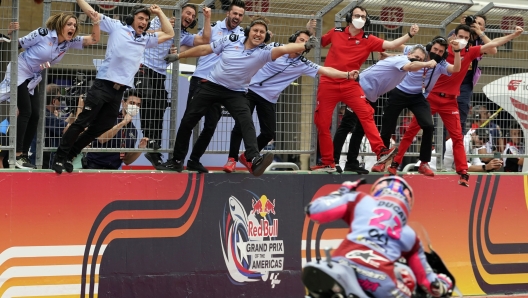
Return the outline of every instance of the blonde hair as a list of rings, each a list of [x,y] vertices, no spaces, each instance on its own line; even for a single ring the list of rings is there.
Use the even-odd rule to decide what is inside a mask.
[[[59,35],[62,31],[62,30],[66,25],[70,18],[74,18],[76,21],[78,26],[78,19],[75,15],[68,13],[61,13],[49,17],[47,21],[46,22],[46,27],[50,30],[55,30]],[[78,28],[76,25],[76,28],[72,38],[76,37],[76,36],[78,32]]]

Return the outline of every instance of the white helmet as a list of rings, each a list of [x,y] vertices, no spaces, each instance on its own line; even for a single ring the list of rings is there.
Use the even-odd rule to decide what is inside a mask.
[[[413,191],[409,184],[401,177],[397,176],[386,176],[379,179],[373,183],[370,194],[374,197],[387,196],[392,196],[404,201],[410,213],[414,203]]]

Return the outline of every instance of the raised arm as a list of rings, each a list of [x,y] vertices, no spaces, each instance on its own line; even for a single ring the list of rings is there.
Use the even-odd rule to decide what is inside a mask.
[[[126,114],[122,121],[121,121],[110,129],[102,134],[96,139],[100,142],[99,143],[103,144],[109,141],[110,140],[124,127],[132,120],[132,116],[128,114]]]
[[[448,65],[447,70],[450,74],[451,73],[459,72],[461,68],[461,59],[459,45],[457,41],[455,40],[453,40],[449,43],[451,43],[453,51],[454,51],[454,64],[452,65]]]
[[[436,65],[437,64],[435,60],[430,60],[426,62],[415,61],[411,62],[410,62],[403,66],[402,69],[402,70],[406,71],[410,71],[412,72],[420,70],[424,68],[434,68]]]
[[[156,15],[160,19],[161,27],[161,32],[158,32],[158,43],[160,44],[174,37],[174,30],[169,20],[159,6],[153,3],[150,7],[151,12]]]
[[[386,39],[383,43],[382,48],[386,50],[389,49],[396,49],[402,45],[410,40],[410,38],[414,37],[414,35],[418,33],[419,29],[418,25],[414,23],[411,27],[409,32],[399,38],[392,41],[386,41]]]
[[[492,49],[503,45],[509,41],[514,39],[521,35],[523,31],[524,31],[522,27],[516,25],[515,32],[505,36],[493,39],[488,43],[482,46],[480,51],[482,52],[480,53],[492,54],[496,53],[496,48],[494,52]]]
[[[95,10],[90,6],[92,5],[88,4],[85,0],[77,0],[77,3],[83,12],[92,19],[93,22],[95,22],[99,21],[100,17],[97,13],[97,19],[94,20],[92,17],[93,16],[93,12],[95,12]]]
[[[86,14],[91,18],[93,27],[92,26],[92,31],[91,35],[87,36],[83,36],[83,46],[93,45],[98,43],[100,39],[100,28],[99,24],[100,22],[100,18],[98,12],[94,11],[90,11],[90,12]]]
[[[205,18],[203,31],[201,36],[196,34],[194,35],[194,39],[193,43],[195,47],[196,46],[210,43],[211,31],[211,9],[207,7],[203,7],[203,12],[204,18]]]
[[[299,53],[304,51],[308,51],[313,48],[315,48],[319,41],[315,36],[311,36],[309,40],[303,44],[304,43],[291,43],[281,46],[272,48],[271,50],[271,54],[272,60],[275,60],[281,56],[288,54]]]
[[[359,71],[357,70],[347,71],[349,72],[340,71],[334,68],[330,67],[326,67],[322,66],[323,67],[320,67],[317,73],[321,75],[324,75],[331,78],[338,78],[352,80],[357,80],[357,79],[359,75]]]
[[[213,52],[212,48],[210,44],[205,44],[203,45],[197,46],[187,50],[178,54],[171,54],[167,55],[164,59],[168,63],[177,61],[182,58],[199,57],[207,55],[213,53]]]

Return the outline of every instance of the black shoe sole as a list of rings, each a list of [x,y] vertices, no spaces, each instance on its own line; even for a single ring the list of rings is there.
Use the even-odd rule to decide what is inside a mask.
[[[272,163],[274,158],[274,154],[272,153],[267,153],[263,155],[263,159],[260,165],[259,165],[254,169],[253,170],[253,175],[256,176],[261,176],[265,171],[268,166]]]
[[[52,168],[55,172],[55,173],[60,174],[62,174],[63,168],[64,167],[60,166],[54,164],[53,163]]]
[[[364,169],[351,169],[345,168],[344,171],[347,172],[356,172],[356,173],[361,175],[364,174],[369,174],[370,172],[368,170]]]
[[[156,170],[167,171],[172,171],[181,173],[183,170],[183,168],[176,169],[172,168],[168,168],[160,166],[158,166],[157,165]]]
[[[199,173],[209,173],[209,172],[206,168],[202,166],[204,168],[193,167],[195,166],[189,166],[189,165],[188,163],[186,167],[187,171],[195,171]]]

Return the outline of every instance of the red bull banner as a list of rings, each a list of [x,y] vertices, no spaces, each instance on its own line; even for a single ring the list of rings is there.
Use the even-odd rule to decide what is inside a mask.
[[[303,207],[315,198],[336,190],[343,181],[359,179],[358,175],[298,174],[264,175],[258,178],[245,174],[209,174],[124,172],[63,174],[44,173],[4,172],[0,174],[1,195],[0,297],[303,297],[305,291],[300,279],[302,263],[320,257],[324,247],[337,247],[349,228],[341,222],[319,225],[305,218]],[[528,238],[522,228],[528,221],[526,192],[528,181],[525,176],[472,175],[469,189],[459,186],[455,175],[438,175],[433,178],[416,175],[405,176],[416,193],[415,205],[410,216],[410,222],[441,256],[457,279],[457,284],[463,294],[488,296],[497,294],[526,292],[528,280],[527,263]],[[366,175],[367,183],[373,183],[380,176]],[[359,190],[368,192],[371,185],[362,185]]]

